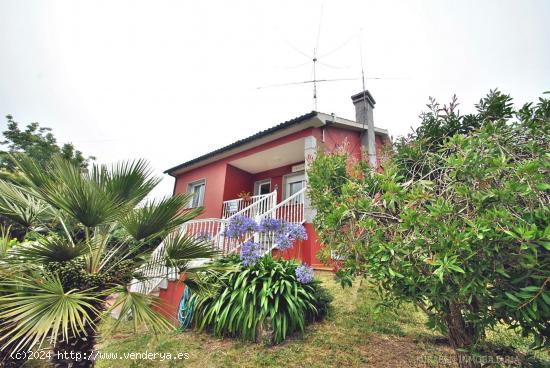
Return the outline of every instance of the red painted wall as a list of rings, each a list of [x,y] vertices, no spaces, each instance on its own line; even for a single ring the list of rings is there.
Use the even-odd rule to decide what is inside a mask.
[[[258,147],[253,148],[178,175],[176,179],[175,193],[186,192],[188,184],[197,180],[206,179],[204,211],[198,218],[220,218],[222,211],[223,201],[237,198],[238,194],[244,190],[253,192],[254,182],[272,176],[272,189],[276,183],[279,187],[278,201],[282,200],[282,176],[291,172],[290,166],[284,167],[253,175],[230,165],[230,161],[262,151],[291,141],[309,136],[313,136],[317,138],[319,145],[328,151],[332,151],[347,139],[349,148],[356,159],[361,159],[360,132],[330,126],[323,128],[309,128],[275,140]],[[377,151],[384,144],[381,137],[376,135]],[[325,129],[325,141],[322,143],[322,129]]]
[[[296,241],[291,249],[283,251],[277,250],[272,250],[272,255],[276,257],[280,256],[285,259],[297,259],[305,263],[314,267],[319,267],[324,265],[316,258],[316,253],[320,250],[321,246],[319,242],[315,231],[312,224],[306,223],[304,226],[308,236],[307,240],[301,241]]]
[[[348,149],[354,159],[361,160],[361,153],[362,149],[361,144],[360,133],[357,131],[353,131],[341,128],[329,126],[325,128],[325,140],[322,144],[324,148],[327,152],[331,152],[336,149],[340,147],[343,143],[347,141]]]
[[[175,193],[179,193],[186,192],[188,184],[194,181],[202,179],[206,179],[204,211],[198,218],[220,218],[224,200],[236,198],[236,194],[233,198],[229,196],[236,190],[236,186],[228,191],[226,197],[225,192],[225,185],[227,181],[227,168],[230,161],[256,153],[286,143],[312,135],[320,139],[321,130],[317,128],[308,128],[303,130],[250,149],[230,156],[181,174],[176,176]],[[253,180],[249,187],[252,193],[253,188]],[[231,174],[236,172],[229,168]],[[229,182],[233,181],[229,178]]]
[[[176,178],[175,193],[183,193],[187,192],[188,184],[198,180],[205,179],[206,181],[204,200],[204,212],[197,218],[219,218],[221,213],[223,202],[223,191],[225,183],[225,176],[227,164],[224,162],[218,161],[195,169]]]
[[[179,323],[177,318],[179,310],[179,306],[183,292],[185,288],[185,284],[181,281],[168,281],[167,289],[159,288],[159,297],[161,301],[160,305],[156,306],[156,309],[161,313],[175,325]]]
[[[253,194],[253,178],[252,174],[231,165],[227,164],[226,172],[225,177],[225,185],[223,189],[223,200],[225,201],[238,198],[238,196],[241,192],[245,191],[249,192]]]
[[[266,179],[271,178],[271,190],[273,191],[276,184],[278,188],[277,197],[277,201],[278,203],[282,201],[283,189],[283,176],[292,173],[291,167],[295,165],[303,162],[298,162],[293,164],[262,172],[253,175],[253,182],[254,182]]]

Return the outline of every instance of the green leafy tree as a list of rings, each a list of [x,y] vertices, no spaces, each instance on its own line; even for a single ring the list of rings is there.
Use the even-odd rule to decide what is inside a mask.
[[[325,245],[324,258],[331,249],[346,259],[337,275],[344,285],[350,284],[355,276],[365,276],[390,306],[411,301],[428,314],[431,326],[445,332],[455,350],[461,367],[475,367],[479,365],[472,357],[481,349],[486,330],[502,323],[534,337],[536,348],[550,345],[550,100],[541,98],[537,104],[527,104],[515,111],[510,97],[492,90],[477,106],[477,114],[461,116],[456,109],[456,101],[442,108],[432,102],[429,113],[423,114],[420,128],[397,143],[392,156],[383,164],[383,172],[374,172],[361,163],[350,170],[346,153],[320,154],[309,172],[310,197],[318,212],[315,222],[321,240]]]
[[[4,139],[0,144],[7,147],[5,150],[0,150],[0,170],[3,178],[13,177],[17,171],[17,166],[11,161],[9,154],[24,153],[39,163],[43,165],[49,162],[54,156],[58,155],[69,161],[75,165],[83,169],[87,168],[90,161],[94,159],[93,157],[84,157],[81,151],[77,150],[72,143],[66,143],[59,146],[55,137],[52,132],[51,128],[42,127],[36,122],[28,124],[24,130],[19,127],[20,123],[14,120],[11,115],[7,115],[7,128],[3,133]]]
[[[209,244],[179,232],[180,225],[198,215],[202,209],[186,209],[190,197],[186,194],[159,200],[145,199],[160,179],[151,176],[147,163],[141,160],[121,163],[109,167],[93,165],[86,171],[73,162],[56,156],[45,166],[23,154],[14,160],[22,176],[22,184],[0,181],[0,213],[27,229],[25,241],[15,246],[3,246],[0,261],[0,344],[3,349],[35,348],[48,344],[53,347],[53,360],[56,366],[84,367],[93,365],[92,361],[75,357],[89,355],[95,346],[98,324],[115,309],[121,313],[116,325],[122,320],[131,317],[135,325],[144,324],[156,331],[173,329],[172,324],[158,312],[159,299],[130,290],[129,285],[134,281],[164,276],[145,274],[141,271],[144,267],[173,267],[182,272],[187,272],[190,280],[199,268],[190,268],[190,261],[201,258],[213,258],[216,254]],[[152,253],[162,241],[164,245],[154,258]],[[113,297],[108,308],[106,301],[109,296]]]
[[[35,160],[41,165],[45,165],[56,156],[60,156],[84,170],[93,159],[95,158],[91,156],[87,158],[83,156],[82,152],[76,149],[73,144],[67,143],[60,146],[57,141],[50,128],[44,127],[40,127],[38,123],[30,123],[24,129],[20,128],[20,123],[14,120],[11,115],[6,115],[7,125],[2,134],[4,139],[0,139],[0,179],[11,182],[18,183],[23,179],[17,166],[10,157],[14,154],[24,154]],[[10,235],[15,237],[21,240],[26,230],[0,214],[0,224],[10,228]]]

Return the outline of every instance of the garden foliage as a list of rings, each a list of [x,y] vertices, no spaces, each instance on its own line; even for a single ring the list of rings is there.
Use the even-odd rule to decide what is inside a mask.
[[[535,337],[536,346],[550,346],[550,100],[541,98],[537,104],[526,104],[518,110],[514,109],[511,98],[497,91],[492,92],[476,106],[478,112],[468,115],[459,115],[456,100],[444,108],[432,101],[429,111],[421,116],[421,125],[413,134],[399,140],[381,170],[373,171],[363,163],[351,166],[345,153],[319,154],[309,173],[309,195],[318,212],[314,222],[321,240],[326,246],[321,253],[326,261],[333,250],[346,259],[338,275],[343,284],[350,284],[354,276],[366,275],[388,304],[398,305],[403,301],[411,301],[428,314],[431,325],[444,331],[457,351],[474,351],[483,340],[486,330],[500,322]]]
[[[265,339],[267,343],[280,343],[288,336],[298,331],[303,333],[307,323],[325,318],[332,298],[320,284],[318,280],[310,279],[300,281],[296,274],[299,264],[293,260],[287,261],[264,255],[257,263],[247,267],[234,258],[230,262],[236,262],[240,266],[237,270],[218,275],[211,276],[221,284],[216,294],[205,297],[197,297],[194,313],[195,324],[201,330],[207,330],[219,336],[239,337],[244,340],[257,341]]]
[[[159,313],[159,299],[133,291],[129,287],[130,281],[157,279],[158,275],[148,276],[141,271],[142,267],[174,267],[192,277],[195,271],[189,264],[197,258],[211,258],[217,255],[209,243],[184,234],[177,230],[182,224],[198,215],[202,209],[187,210],[189,195],[178,195],[159,200],[145,199],[158,182],[158,178],[152,177],[145,161],[140,160],[120,163],[110,167],[95,164],[85,171],[78,165],[57,155],[45,164],[24,155],[17,155],[13,162],[21,176],[20,184],[0,180],[0,214],[18,224],[25,232],[22,242],[14,242],[4,233],[0,239],[0,350],[7,352],[24,349],[36,349],[51,346],[55,365],[60,366],[92,366],[94,361],[75,358],[87,356],[95,347],[99,323],[115,309],[121,313],[114,327],[129,316],[136,326],[143,324],[156,332],[172,330],[174,326]],[[152,258],[151,254],[162,241],[165,246],[157,258]],[[110,307],[106,302],[110,295]]]

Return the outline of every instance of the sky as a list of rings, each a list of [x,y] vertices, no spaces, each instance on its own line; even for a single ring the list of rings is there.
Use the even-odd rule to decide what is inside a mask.
[[[550,1],[465,0],[459,1],[345,1],[200,1],[134,0],[84,1],[0,0],[0,115],[12,114],[21,123],[37,122],[51,128],[60,143],[71,142],[87,155],[94,155],[101,164],[136,158],[147,158],[156,174],[165,176],[154,196],[171,195],[174,179],[161,173],[166,169],[314,109],[311,84],[257,88],[312,79],[312,55],[317,49],[317,79],[358,78],[363,64],[366,78],[366,86],[377,102],[374,112],[375,126],[387,129],[393,137],[405,134],[419,124],[418,115],[425,110],[430,95],[444,104],[457,94],[462,112],[473,111],[475,103],[491,89],[497,88],[513,96],[517,104],[537,100],[550,86]],[[355,115],[350,96],[362,90],[361,80],[319,83],[317,111],[353,119]],[[5,130],[6,121],[1,119],[0,129]]]

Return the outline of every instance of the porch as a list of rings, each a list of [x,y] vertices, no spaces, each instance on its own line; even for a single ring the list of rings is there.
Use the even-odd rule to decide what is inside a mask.
[[[305,138],[301,138],[243,156],[237,157],[227,162],[223,192],[223,204],[221,210],[221,218],[227,218],[256,202],[260,201],[268,194],[275,192],[275,198],[278,204],[293,195],[305,187],[306,183],[305,168]]]
[[[244,241],[253,240],[261,245],[261,254],[267,254],[276,249],[274,233],[251,233],[243,240],[232,239],[225,236],[223,232],[233,217],[241,215],[254,219],[258,223],[267,218],[281,219],[294,224],[304,224],[308,233],[308,244],[313,242],[315,236],[310,224],[306,224],[311,218],[306,195],[306,158],[314,155],[316,142],[314,137],[305,137],[233,157],[224,162],[213,163],[211,167],[193,172],[184,183],[188,193],[193,194],[190,207],[204,207],[206,216],[184,223],[181,229],[185,234],[211,242],[213,248],[224,254],[238,253]],[[135,289],[147,294],[162,282],[176,276],[169,274],[174,271],[163,265],[155,265],[141,271],[149,276],[149,282],[136,284]],[[308,263],[313,264],[313,247],[304,245]],[[162,243],[153,254],[153,261],[160,257],[164,249]],[[238,196],[244,192],[248,192],[250,196]]]

